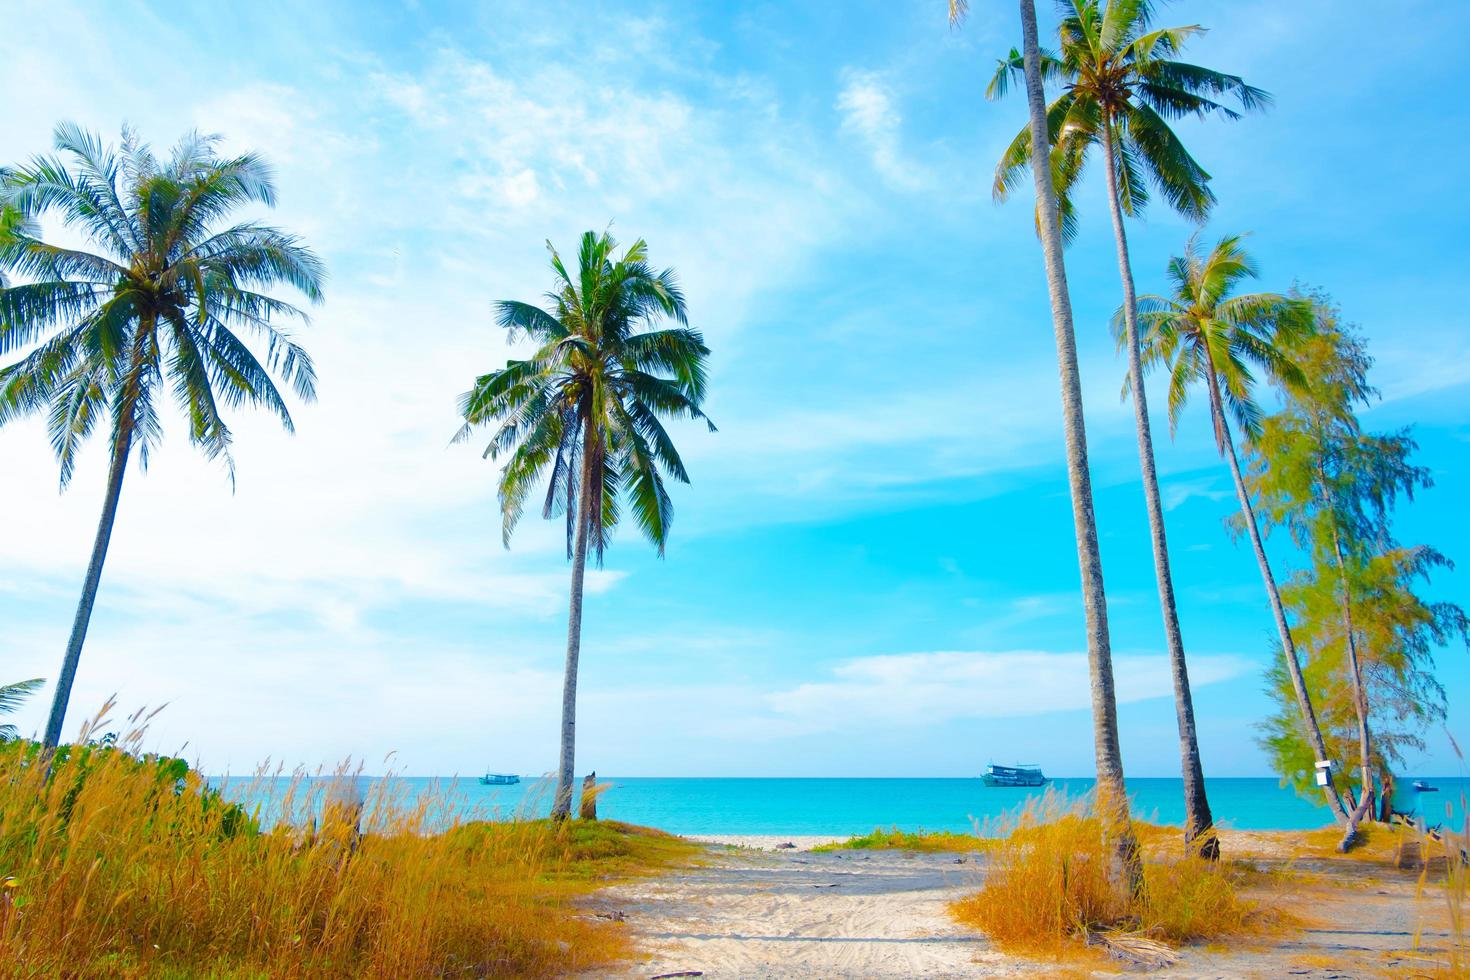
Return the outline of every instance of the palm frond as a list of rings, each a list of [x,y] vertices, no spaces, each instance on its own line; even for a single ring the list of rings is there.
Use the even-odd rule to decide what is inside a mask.
[[[55,154],[0,173],[0,267],[33,281],[0,291],[0,354],[30,350],[0,372],[0,420],[44,409],[65,486],[86,437],[110,417],[113,446],[137,450],[143,466],[164,432],[159,408],[170,392],[187,417],[190,438],[208,457],[229,457],[230,431],[221,410],[248,405],[267,408],[290,430],[291,415],[275,383],[278,377],[306,401],[314,396],[315,374],[309,357],[279,321],[307,318],[299,309],[264,292],[283,284],[318,302],[325,270],[314,253],[294,237],[256,222],[225,224],[232,211],[246,205],[275,205],[271,169],[254,153],[223,160],[215,154],[219,138],[189,132],[162,161],[127,127],[117,149],[71,123],[56,127]],[[87,240],[83,246],[60,246],[42,239],[36,219],[50,212]],[[264,343],[263,360],[233,331]]]
[[[0,685],[0,715],[12,713],[22,705],[24,701],[44,684],[44,679],[37,678],[24,681]],[[16,727],[12,724],[0,724],[0,742],[10,741],[17,737]]]

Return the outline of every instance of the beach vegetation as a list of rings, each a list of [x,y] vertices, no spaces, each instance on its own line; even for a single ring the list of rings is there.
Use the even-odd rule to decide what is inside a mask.
[[[0,171],[0,266],[16,280],[0,291],[0,357],[25,353],[0,369],[0,425],[43,411],[65,489],[87,438],[100,424],[107,432],[109,465],[102,510],[43,738],[46,745],[57,746],[114,528],[125,473],[134,456],[144,468],[163,435],[163,411],[170,396],[186,415],[188,438],[207,458],[224,462],[233,482],[232,433],[224,415],[231,409],[252,405],[272,412],[289,432],[294,424],[278,381],[303,401],[315,398],[313,363],[284,324],[307,320],[302,310],[263,291],[285,284],[314,302],[320,300],[324,272],[318,257],[293,236],[259,222],[231,218],[243,208],[276,204],[274,173],[256,154],[220,157],[217,137],[189,133],[163,158],[126,127],[116,148],[76,125],[62,122],[54,131],[55,153]],[[77,246],[45,240],[39,221],[59,217]]]
[[[483,426],[496,426],[483,455],[492,460],[506,459],[499,482],[503,538],[506,547],[532,490],[544,486],[543,517],[565,520],[567,556],[572,563],[559,766],[552,813],[557,820],[570,815],[574,788],[576,695],[581,645],[585,571],[589,552],[599,565],[626,504],[639,528],[663,556],[674,514],[665,479],[688,483],[689,475],[663,419],[699,419],[714,427],[703,413],[708,349],[700,332],[689,326],[685,300],[673,269],[656,270],[648,261],[648,247],[641,239],[620,252],[610,233],[587,232],[582,236],[573,272],[548,242],[554,281],[550,310],[517,300],[498,303],[497,320],[512,342],[526,337],[537,346],[531,354],[478,377],[459,405],[464,423],[454,439],[464,442]]]
[[[855,836],[843,841],[817,845],[811,849],[817,852],[831,852],[849,850],[899,850],[924,853],[967,853],[985,850],[993,846],[994,840],[974,834],[944,831],[904,831],[894,827],[889,829],[877,828],[865,835]]]
[[[1321,708],[1320,721],[1329,758],[1357,761],[1345,774],[1348,787],[1357,797],[1342,843],[1347,847],[1364,819],[1391,820],[1395,768],[1404,765],[1404,750],[1423,750],[1422,732],[1447,716],[1445,692],[1435,676],[1433,651],[1455,640],[1470,641],[1470,619],[1458,604],[1424,598],[1421,588],[1435,571],[1451,567],[1448,559],[1428,545],[1404,546],[1395,539],[1392,524],[1396,504],[1433,485],[1431,471],[1412,460],[1417,447],[1410,428],[1374,433],[1363,429],[1356,412],[1377,398],[1367,376],[1372,362],[1361,337],[1324,295],[1312,297],[1318,328],[1297,340],[1289,355],[1311,381],[1305,388],[1286,387],[1279,411],[1263,418],[1259,435],[1251,441],[1247,481],[1265,527],[1285,527],[1308,563],[1285,584],[1282,595],[1305,661],[1303,676]],[[1314,759],[1290,710],[1290,681],[1277,660],[1268,673],[1269,689],[1279,707],[1262,725],[1262,740],[1282,778],[1300,792],[1311,792]]]
[[[1192,157],[1168,123],[1173,118],[1220,116],[1237,119],[1241,112],[1264,107],[1270,97],[1237,76],[1176,60],[1186,42],[1204,30],[1197,25],[1157,28],[1152,25],[1153,7],[1128,0],[1073,0],[1058,26],[1059,52],[1042,55],[1042,77],[1059,85],[1062,91],[1047,107],[1049,163],[1056,182],[1064,236],[1075,235],[1077,221],[1076,190],[1094,149],[1101,156],[1122,288],[1123,341],[1128,367],[1125,397],[1131,394],[1154,566],[1176,701],[1186,815],[1185,841],[1198,841],[1203,856],[1217,857],[1218,836],[1208,832],[1213,823],[1204,780],[1182,634],[1177,611],[1144,382],[1135,285],[1124,218],[1141,216],[1155,186],[1173,209],[1191,220],[1205,221],[1215,201],[1206,170]],[[1002,201],[1021,183],[1032,154],[1029,129],[1023,129],[1009,144],[996,168],[992,193]],[[1001,61],[986,93],[991,100],[1004,96],[1023,72],[1023,55],[1014,49]],[[1231,98],[1240,111],[1222,101]]]
[[[1034,800],[1015,816],[1010,830],[990,851],[981,889],[950,906],[956,920],[979,929],[1002,950],[1023,955],[1057,957],[1083,952],[1090,944],[1125,946],[1132,939],[1168,943],[1200,943],[1236,936],[1249,936],[1281,927],[1285,914],[1243,893],[1253,869],[1243,865],[1201,857],[1197,847],[1178,853],[1176,829],[1159,827],[1141,837],[1174,841],[1174,848],[1142,848],[1141,860],[1143,883],[1136,891],[1121,894],[1110,883],[1108,865],[1112,857],[1104,826],[1091,799],[1070,800],[1051,792]]]
[[[390,779],[375,781],[367,793],[350,765],[319,776],[265,769],[240,784],[239,803],[222,798],[185,762],[143,754],[144,723],[136,717],[112,740],[92,739],[105,726],[97,718],[77,744],[44,754],[37,743],[14,741],[0,747],[0,976],[221,977],[549,976],[605,967],[631,950],[624,926],[583,906],[581,899],[597,887],[690,858],[694,846],[662,833],[608,821],[478,820],[448,786],[410,795]]]
[[[1470,877],[1470,801],[1462,789],[1458,795],[1460,818],[1458,827],[1453,819],[1446,820],[1447,829],[1431,832],[1421,824],[1413,829],[1423,867],[1419,878],[1416,896],[1422,902],[1437,890],[1443,903],[1444,920],[1447,926],[1445,941],[1442,946],[1432,940],[1427,952],[1431,954],[1430,975],[1458,978],[1470,977]],[[1446,733],[1453,751],[1463,767],[1465,757],[1457,741]],[[1437,865],[1442,865],[1444,875],[1436,882],[1432,874]],[[1453,818],[1454,807],[1447,804],[1445,810],[1447,817]],[[1421,936],[1416,931],[1415,946],[1421,946]]]

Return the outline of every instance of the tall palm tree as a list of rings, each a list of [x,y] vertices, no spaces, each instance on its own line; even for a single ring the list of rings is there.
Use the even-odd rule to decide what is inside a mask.
[[[1062,249],[1062,232],[1057,189],[1047,164],[1048,133],[1034,0],[1020,0],[1023,47],[1023,73],[1030,114],[1030,135],[1039,232],[1042,244],[1057,352],[1070,493],[1081,578],[1090,673],[1099,809],[1112,844],[1114,880],[1132,894],[1142,887],[1142,867],[1137,840],[1129,818],[1117,723],[1117,712],[1105,594],[1088,461],[1085,426],[1074,327]],[[951,24],[960,23],[967,11],[967,0],[948,0]]]
[[[498,303],[497,321],[513,341],[523,334],[539,346],[530,356],[479,377],[460,403],[464,422],[455,441],[467,439],[479,425],[499,423],[484,453],[487,458],[508,457],[498,484],[506,547],[529,494],[543,478],[547,482],[542,515],[565,517],[568,555],[572,565],[559,768],[552,816],[562,820],[570,814],[573,787],[577,675],[580,655],[584,576],[589,547],[600,564],[625,499],[638,525],[663,556],[673,511],[664,478],[688,483],[686,468],[659,417],[702,419],[714,430],[701,408],[706,386],[705,363],[709,351],[700,332],[688,327],[685,299],[671,269],[656,271],[648,264],[646,244],[640,239],[618,256],[616,242],[607,234],[584,233],[574,276],[548,241],[554,278],[550,311],[516,300]],[[660,329],[647,329],[667,317],[677,325]]]
[[[1064,91],[1047,109],[1053,171],[1058,177],[1071,229],[1075,227],[1073,192],[1092,148],[1101,150],[1123,294],[1128,381],[1134,407],[1138,449],[1161,609],[1174,686],[1186,812],[1186,842],[1194,842],[1204,856],[1217,859],[1219,850],[1204,782],[1183,642],[1176,606],[1143,377],[1137,326],[1136,293],[1123,216],[1139,216],[1149,201],[1149,184],[1156,186],[1176,212],[1202,222],[1215,202],[1205,170],[1192,158],[1166,120],[1217,113],[1235,119],[1239,114],[1211,96],[1233,95],[1245,110],[1262,107],[1270,98],[1238,77],[1172,59],[1188,39],[1204,30],[1197,25],[1151,30],[1151,4],[1137,0],[1066,0],[1061,5],[1068,11],[1059,28],[1060,56],[1045,58],[1044,74],[1064,84]],[[1010,143],[996,169],[993,190],[997,200],[1006,200],[1032,157],[1028,126]],[[1004,96],[1022,67],[1022,56],[1013,50],[1000,64],[986,94],[991,100]]]
[[[1252,500],[1243,477],[1230,427],[1232,417],[1249,439],[1260,434],[1261,412],[1255,401],[1253,366],[1284,386],[1301,387],[1306,383],[1300,370],[1285,353],[1316,326],[1310,302],[1273,293],[1231,295],[1239,284],[1259,274],[1237,235],[1222,238],[1207,255],[1200,255],[1192,238],[1183,255],[1171,259],[1166,273],[1174,291],[1171,297],[1146,296],[1138,299],[1139,321],[1144,331],[1143,356],[1147,366],[1164,365],[1169,373],[1168,403],[1172,435],[1193,387],[1199,382],[1206,389],[1217,449],[1228,464],[1240,507],[1240,515],[1260,570],[1308,740],[1319,761],[1328,757],[1274,576],[1263,545]],[[1329,806],[1341,823],[1348,818],[1331,777],[1324,791]],[[1114,331],[1123,334],[1128,327],[1115,316]]]
[[[253,221],[229,223],[230,212],[251,204],[275,205],[272,170],[254,153],[224,159],[215,153],[217,138],[190,133],[162,160],[126,128],[118,149],[70,123],[55,128],[56,156],[43,156],[9,170],[0,181],[0,201],[21,218],[0,227],[0,263],[23,281],[0,292],[0,357],[30,348],[18,361],[0,369],[0,424],[44,408],[64,487],[69,483],[81,445],[100,421],[108,427],[110,463],[102,512],[44,737],[48,748],[57,745],[105,561],[127,465],[135,448],[144,466],[161,437],[160,402],[171,394],[187,415],[189,440],[209,458],[224,460],[232,478],[231,435],[221,410],[252,404],[275,413],[289,432],[293,424],[275,377],[307,401],[314,397],[315,375],[310,359],[277,320],[306,320],[300,309],[260,291],[283,282],[319,302],[323,270],[317,257],[293,237]],[[43,241],[34,220],[49,212],[86,240],[83,249]],[[264,345],[262,359],[236,333],[253,335]]]

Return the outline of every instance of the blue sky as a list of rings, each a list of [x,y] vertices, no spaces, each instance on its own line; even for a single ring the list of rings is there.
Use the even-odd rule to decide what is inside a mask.
[[[1089,772],[1092,747],[1049,315],[1028,203],[991,204],[992,163],[1022,122],[1022,102],[985,103],[983,82],[1018,30],[1012,3],[977,3],[963,32],[948,30],[940,1],[849,4],[253,4],[201,14],[197,5],[51,2],[13,6],[0,42],[0,160],[43,151],[58,118],[114,134],[124,119],[164,146],[192,126],[265,153],[278,168],[282,202],[270,219],[313,242],[332,270],[328,298],[306,336],[322,377],[320,403],[299,408],[295,438],[257,417],[237,419],[238,490],[172,432],[147,474],[131,474],[67,728],[116,691],[124,708],[168,702],[153,736],[214,770],[356,757],[419,774],[553,767],[568,576],[557,527],[528,518],[508,552],[500,548],[492,466],[469,447],[448,448],[457,393],[508,355],[489,313],[494,299],[536,299],[549,284],[543,245],[607,226],[681,272],[693,316],[713,347],[711,411],[720,432],[679,431],[695,483],[676,492],[677,519],[666,561],[626,534],[588,582],[579,766],[624,775],[969,775],[987,761],[1036,760],[1058,775]],[[1459,81],[1459,11],[1412,1],[1388,17],[1364,4],[1258,2],[1168,5],[1165,20],[1212,27],[1188,53],[1275,93],[1269,115],[1179,127],[1214,179],[1220,204],[1205,236],[1248,231],[1268,289],[1304,282],[1328,289],[1369,336],[1384,400],[1367,415],[1372,426],[1414,425],[1438,484],[1399,517],[1400,536],[1468,561],[1470,341],[1460,300],[1468,212],[1457,171],[1435,161],[1465,154],[1465,109],[1433,98]],[[1069,253],[1120,693],[1125,768],[1134,776],[1176,775],[1179,758],[1128,409],[1117,398],[1122,369],[1105,327],[1119,292],[1101,186],[1086,186],[1082,236]],[[1222,528],[1233,498],[1201,412],[1187,413],[1175,442],[1156,436],[1207,773],[1265,775],[1252,727],[1269,708],[1260,687],[1271,627],[1253,560]],[[104,461],[95,445],[64,496],[39,422],[0,430],[0,605],[6,677],[55,675],[100,501]],[[1140,289],[1151,292],[1193,228],[1158,208],[1130,228]],[[1467,651],[1441,653],[1453,730],[1466,741]],[[1444,732],[1434,731],[1421,771],[1455,771]],[[1432,594],[1470,604],[1464,571],[1439,576]],[[18,719],[39,728],[45,697]]]

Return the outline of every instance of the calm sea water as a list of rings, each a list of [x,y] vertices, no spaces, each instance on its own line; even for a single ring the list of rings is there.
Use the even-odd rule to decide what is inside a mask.
[[[855,835],[881,828],[969,831],[978,823],[1007,816],[1041,793],[1034,789],[986,788],[978,778],[602,778],[598,781],[612,785],[599,799],[599,815],[681,834],[732,834]],[[1309,829],[1326,825],[1331,819],[1326,809],[1281,787],[1274,778],[1222,778],[1207,781],[1209,800],[1217,822],[1223,826],[1251,830]],[[474,777],[458,780],[400,777],[396,791],[410,797],[435,789],[447,791],[462,814],[484,817],[541,816],[549,811],[552,786],[543,779],[528,779],[515,786],[482,786]],[[1181,780],[1165,778],[1127,780],[1136,816],[1161,823],[1183,825]],[[1461,777],[1427,779],[1439,792],[1421,794],[1406,788],[1399,793],[1395,808],[1422,813],[1431,824],[1446,821],[1446,804],[1455,804],[1454,822],[1464,820],[1458,805],[1462,791],[1470,794],[1470,785]],[[1058,779],[1048,788],[1077,797],[1093,788],[1091,779]],[[238,785],[224,788],[228,794],[241,792]]]

